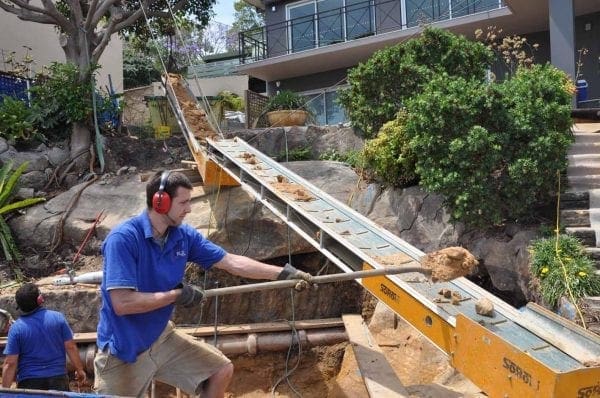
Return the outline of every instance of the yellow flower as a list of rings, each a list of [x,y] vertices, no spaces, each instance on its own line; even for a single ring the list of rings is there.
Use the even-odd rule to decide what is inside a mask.
[[[541,274],[544,275],[547,273],[548,273],[549,269],[548,267],[543,267],[541,270]]]
[[[579,271],[578,274],[580,277],[584,277],[588,274],[587,273],[583,271]]]

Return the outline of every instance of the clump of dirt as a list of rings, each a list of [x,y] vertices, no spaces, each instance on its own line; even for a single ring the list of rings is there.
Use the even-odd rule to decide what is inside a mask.
[[[431,270],[432,274],[431,277],[434,282],[439,281],[447,281],[468,275],[477,267],[478,262],[474,256],[467,250],[461,247],[448,247],[425,255],[421,260],[421,265],[426,268]]]
[[[276,182],[270,183],[274,188],[280,192],[292,197],[293,200],[307,202],[312,201],[316,199],[313,195],[302,186],[298,184],[294,183],[290,183],[288,179],[283,176],[279,175],[276,178]]]

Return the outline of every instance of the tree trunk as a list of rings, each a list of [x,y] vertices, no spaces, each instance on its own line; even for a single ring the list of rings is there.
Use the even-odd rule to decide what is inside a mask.
[[[85,120],[83,121],[73,122],[70,143],[70,156],[71,160],[74,164],[74,168],[71,169],[72,172],[83,173],[89,170],[90,154],[90,146],[92,142],[92,133]],[[90,79],[90,63],[89,56],[92,52],[94,48],[89,48],[92,41],[91,37],[86,38],[84,33],[78,30],[78,34],[73,37],[63,37],[63,41],[61,44],[65,53],[67,62],[73,63],[77,65],[80,73],[79,78],[79,82],[85,82]]]
[[[91,137],[91,131],[85,122],[74,122],[72,129],[70,147],[70,156],[75,165],[75,169],[79,172],[89,170],[90,153]]]

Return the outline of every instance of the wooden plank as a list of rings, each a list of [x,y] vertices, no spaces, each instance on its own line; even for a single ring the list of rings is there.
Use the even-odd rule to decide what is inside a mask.
[[[343,321],[350,341],[352,345],[357,362],[368,392],[370,397],[374,397],[391,398],[395,397],[402,398],[409,398],[409,393],[402,384],[381,350],[370,333],[367,326],[360,315],[354,314],[347,314],[342,316]]]
[[[243,334],[287,331],[292,330],[290,322],[271,322],[250,324],[232,325],[217,325],[217,335],[224,335]],[[323,328],[332,328],[344,326],[342,319],[338,318],[324,318],[326,319],[306,320],[294,321],[294,328],[298,330],[305,330]],[[215,330],[214,326],[178,326],[177,329],[187,334],[197,337],[212,336]],[[96,341],[96,332],[88,332],[86,333],[74,333],[74,341],[77,343],[90,343]],[[0,337],[0,347],[6,346],[6,336]]]
[[[190,149],[195,160],[199,172],[206,186],[238,186],[240,185],[229,173],[203,153],[202,151],[194,152],[191,147]]]

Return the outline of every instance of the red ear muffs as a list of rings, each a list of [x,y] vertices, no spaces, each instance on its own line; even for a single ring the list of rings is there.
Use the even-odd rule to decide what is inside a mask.
[[[39,294],[36,301],[38,306],[41,306],[44,302],[45,301],[44,298],[42,294]]]
[[[165,190],[170,171],[167,170],[162,173],[161,177],[160,184],[158,191],[153,195],[152,202],[153,209],[160,214],[166,214],[170,209],[171,203],[171,199],[169,194]]]

